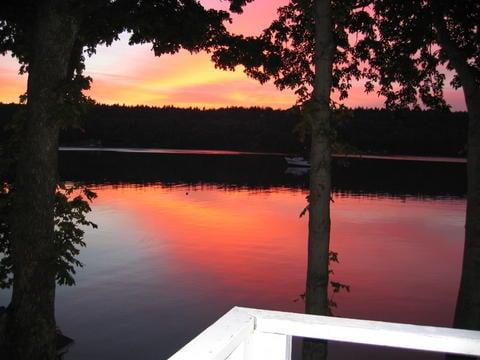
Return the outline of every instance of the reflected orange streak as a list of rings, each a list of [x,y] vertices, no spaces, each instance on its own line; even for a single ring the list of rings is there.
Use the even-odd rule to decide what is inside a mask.
[[[292,268],[283,266],[271,268],[271,261],[266,262],[260,255],[266,251],[273,258],[282,263],[287,255],[291,259],[297,259],[295,273],[303,277],[304,268],[303,259],[305,246],[305,218],[299,220],[298,194],[293,194],[285,191],[267,195],[252,194],[246,191],[238,192],[227,192],[211,189],[199,191],[185,189],[172,191],[163,189],[137,191],[129,189],[118,191],[105,189],[100,192],[96,206],[112,203],[121,204],[121,211],[127,212],[144,231],[146,240],[153,251],[167,251],[172,264],[181,272],[189,270],[192,274],[201,273],[227,289],[231,295],[245,293],[246,289],[262,291],[271,284],[278,283],[279,279],[290,286],[279,287],[273,291],[263,294],[265,299],[284,298],[286,302],[290,302],[302,292],[302,285],[298,286],[298,276],[292,276]],[[276,207],[280,202],[284,205],[281,210]]]
[[[271,301],[280,298],[290,301],[304,291],[307,223],[305,218],[299,219],[298,214],[305,205],[305,193],[281,190],[266,194],[246,191],[228,191],[210,188],[199,190],[183,188],[101,189],[95,206],[115,207],[115,211],[125,212],[144,233],[144,238],[152,252],[167,252],[172,265],[180,271],[203,274],[227,288],[234,294],[257,291]],[[419,200],[408,199],[404,202],[383,198],[366,200],[361,198],[336,196],[332,208],[332,250],[339,253],[340,264],[333,264],[333,279],[352,286],[352,293],[336,294],[336,301],[342,305],[337,313],[343,316],[354,314],[358,317],[372,318],[372,309],[364,305],[388,299],[388,307],[379,303],[378,319],[433,324],[433,317],[443,312],[443,321],[447,326],[453,314],[460,268],[463,236],[464,201],[442,207],[442,201],[437,201],[434,207]],[[438,293],[438,303],[429,305],[420,316],[417,309],[406,308],[405,296],[422,298],[424,291]],[[301,311],[301,303],[291,303],[291,307]],[[426,288],[419,291],[418,284]]]
[[[266,245],[282,238],[290,238],[305,229],[305,219],[297,220],[300,210],[296,196],[286,192],[280,192],[264,197],[268,204],[272,197],[284,205],[280,215],[274,213],[259,201],[258,196],[246,192],[225,192],[218,190],[196,191],[186,190],[172,192],[158,191],[133,191],[123,188],[120,195],[117,190],[102,190],[98,203],[109,202],[115,197],[121,197],[122,203],[126,205],[129,213],[134,215],[147,232],[155,234],[165,234],[181,240],[183,249],[187,250],[198,241],[207,242],[214,258],[220,262],[231,249],[225,244],[235,244],[250,247],[253,240],[257,246],[262,244]],[[220,272],[224,266],[218,262],[209,263],[211,256],[206,257],[195,257],[195,261],[201,262],[205,266],[216,268]],[[239,257],[227,260],[243,266],[248,259]],[[289,242],[284,244],[299,255],[300,250],[295,243]],[[252,200],[255,204],[256,211],[252,212]],[[202,197],[208,197],[208,202],[202,200]]]

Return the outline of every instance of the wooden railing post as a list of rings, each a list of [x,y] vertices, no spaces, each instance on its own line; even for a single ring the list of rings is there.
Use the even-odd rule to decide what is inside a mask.
[[[235,307],[206,329],[199,335],[170,358],[168,360],[224,360],[228,359],[237,360],[241,359],[242,346],[254,331],[254,318],[245,311]]]
[[[263,360],[267,359],[272,360],[291,360],[292,346],[292,337],[287,335],[261,332],[256,331],[250,336],[249,336],[245,344],[245,360]]]

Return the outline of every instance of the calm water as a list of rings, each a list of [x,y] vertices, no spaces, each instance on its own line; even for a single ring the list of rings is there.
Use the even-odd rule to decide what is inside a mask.
[[[263,155],[236,155],[67,152],[61,154],[61,174],[64,179],[89,183],[98,194],[91,216],[100,228],[86,233],[87,248],[81,251],[81,260],[86,266],[77,273],[77,286],[57,289],[57,321],[63,332],[76,340],[65,359],[165,359],[234,305],[302,312],[304,305],[301,295],[305,290],[307,219],[298,217],[305,204],[307,177],[287,170],[282,157]],[[332,310],[339,316],[432,325],[451,326],[460,276],[465,205],[465,164],[364,159],[339,160],[334,165],[334,202],[332,206],[332,250],[338,253],[340,262],[333,265],[333,280],[349,285],[351,290],[330,295],[338,306]],[[330,359],[380,359],[443,358],[425,354],[349,345],[331,344]],[[8,300],[8,292],[0,295],[0,304]]]

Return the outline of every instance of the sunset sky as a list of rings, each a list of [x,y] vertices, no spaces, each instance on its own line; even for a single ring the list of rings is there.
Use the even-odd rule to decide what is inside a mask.
[[[193,54],[183,51],[175,55],[166,55],[159,58],[154,56],[149,45],[128,46],[128,34],[122,34],[121,39],[109,47],[99,47],[96,55],[86,61],[86,73],[94,79],[89,95],[100,103],[133,105],[142,104],[154,106],[172,105],[182,107],[194,106],[212,108],[231,106],[269,106],[275,108],[288,108],[295,103],[295,95],[290,91],[278,91],[272,83],[262,85],[246,76],[240,67],[234,72],[227,72],[215,69],[206,53]],[[288,0],[257,0],[247,6],[243,14],[233,16],[234,22],[228,27],[232,32],[248,35],[258,34],[275,18],[277,7],[287,4]],[[18,102],[19,95],[26,91],[26,76],[18,75],[18,62],[9,56],[0,57],[0,102]],[[344,102],[347,106],[382,107],[382,99],[373,94],[365,95],[359,84],[352,89],[349,99]],[[466,110],[462,92],[447,88],[446,92],[447,100],[454,110]],[[226,9],[228,5],[227,1],[215,0],[201,0],[205,6]]]

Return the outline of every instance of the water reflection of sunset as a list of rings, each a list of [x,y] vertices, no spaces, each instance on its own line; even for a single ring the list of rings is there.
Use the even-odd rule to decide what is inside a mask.
[[[305,278],[306,242],[306,218],[299,218],[299,213],[305,205],[305,192],[281,188],[265,192],[244,190],[228,191],[218,188],[160,187],[102,188],[97,190],[99,196],[94,206],[124,214],[130,218],[131,224],[141,230],[143,242],[153,257],[167,258],[170,270],[197,278],[197,287],[204,286],[227,292],[232,301],[251,301],[252,294],[258,294],[259,301],[273,307],[280,307],[301,312],[303,304],[292,302],[303,291]],[[334,278],[351,286],[353,292],[337,294],[335,300],[340,305],[336,312],[340,315],[406,322],[449,325],[452,319],[461,261],[464,202],[448,200],[395,199],[346,196],[336,196],[332,211],[332,250],[339,253],[340,264],[334,264]]]
[[[115,206],[117,211],[127,212],[134,217],[134,223],[144,231],[146,240],[152,251],[166,251],[172,265],[179,269],[188,269],[193,274],[207,274],[210,279],[228,288],[230,292],[261,291],[275,283],[285,283],[289,285],[280,287],[273,293],[281,292],[287,303],[292,300],[301,293],[303,280],[303,259],[305,247],[306,221],[299,218],[301,193],[284,190],[270,193],[258,193],[246,191],[226,191],[219,189],[205,189],[198,191],[184,187],[179,188],[107,189],[100,190],[96,206]],[[297,264],[292,274],[292,266],[280,266],[287,259]],[[269,254],[269,260],[263,259],[264,254]],[[272,262],[278,265],[272,268]]]

